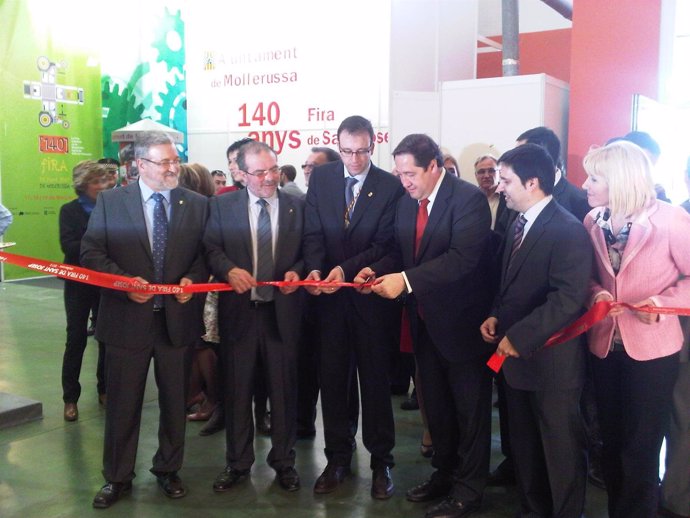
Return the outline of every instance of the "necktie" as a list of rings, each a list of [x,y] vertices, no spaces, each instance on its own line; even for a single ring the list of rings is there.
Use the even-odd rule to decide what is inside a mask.
[[[345,227],[346,229],[349,225],[357,198],[354,194],[354,187],[359,181],[355,178],[350,176],[346,179],[345,198],[346,207],[345,218]]]
[[[151,195],[155,202],[153,213],[153,227],[152,248],[154,268],[154,283],[159,284],[164,282],[164,262],[167,239],[168,227],[168,222],[164,204],[164,196],[160,193],[156,192]],[[164,305],[163,295],[154,295],[154,308],[162,308]]]
[[[510,266],[514,257],[519,249],[521,245],[525,225],[527,221],[524,215],[520,214],[518,218],[515,223],[514,233],[514,237],[512,245],[511,252],[508,265]]]
[[[272,233],[270,215],[267,208],[269,203],[264,199],[259,199],[257,202],[261,207],[258,220],[257,231],[257,281],[272,281],[274,273],[273,249],[272,240]],[[262,301],[273,301],[273,286],[262,286],[256,288],[256,294]]]
[[[416,220],[415,235],[415,243],[414,254],[415,258],[417,257],[424,232],[426,225],[428,221],[428,209],[429,199],[424,199],[419,202],[417,216]]]

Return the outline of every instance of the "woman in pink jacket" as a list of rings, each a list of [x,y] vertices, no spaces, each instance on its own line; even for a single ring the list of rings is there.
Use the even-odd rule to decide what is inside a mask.
[[[609,514],[612,518],[655,517],[657,510],[659,454],[665,428],[669,419],[672,392],[678,369],[678,355],[683,339],[678,319],[675,315],[659,315],[614,307],[607,317],[592,328],[588,335],[599,416],[604,444],[603,467],[609,500]],[[591,288],[591,303],[606,300],[629,303],[634,306],[690,307],[690,278],[683,278],[690,275],[690,216],[682,209],[656,200],[650,160],[639,147],[631,143],[620,141],[590,151],[583,161],[588,177],[583,186],[593,209],[583,220],[594,245],[595,255],[594,277]]]

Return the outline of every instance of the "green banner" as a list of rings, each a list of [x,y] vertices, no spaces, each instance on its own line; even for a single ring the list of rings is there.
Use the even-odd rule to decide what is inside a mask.
[[[61,37],[64,31],[55,30],[47,23],[43,14],[30,11],[34,3],[9,1],[0,3],[0,139],[0,181],[2,202],[14,214],[14,222],[5,234],[5,240],[18,242],[12,251],[19,254],[50,260],[62,260],[59,242],[58,219],[60,207],[76,196],[72,187],[72,169],[81,160],[102,158],[102,131],[100,61],[96,52],[88,50],[88,42],[76,48]],[[6,264],[3,278],[12,279],[27,277],[27,270]]]

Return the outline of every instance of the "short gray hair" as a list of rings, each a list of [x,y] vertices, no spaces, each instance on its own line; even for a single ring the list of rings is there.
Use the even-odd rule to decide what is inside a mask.
[[[144,132],[138,135],[134,143],[134,158],[137,159],[146,158],[151,147],[159,145],[175,144],[172,138],[168,133],[151,131],[152,132]]]

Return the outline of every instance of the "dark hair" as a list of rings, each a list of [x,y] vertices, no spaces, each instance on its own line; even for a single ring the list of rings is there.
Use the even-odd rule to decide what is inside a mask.
[[[99,164],[112,165],[116,165],[118,168],[121,165],[119,161],[115,159],[106,157],[102,158],[97,161]]]
[[[254,139],[248,138],[250,137],[246,137],[232,143],[227,149],[226,152],[226,157],[231,153],[239,149],[246,144],[250,143],[251,142],[255,142]]]
[[[239,147],[239,151],[237,157],[238,168],[242,171],[248,173],[246,163],[246,155],[257,155],[263,152],[268,152],[277,157],[277,155],[273,149],[265,143],[248,139],[251,141],[244,144]]]
[[[403,138],[401,142],[397,145],[392,154],[395,157],[402,154],[409,154],[413,156],[415,161],[415,165],[426,169],[434,159],[439,167],[443,167],[443,155],[439,147],[428,135],[422,134],[410,134]]]
[[[297,172],[295,167],[291,165],[284,165],[280,167],[280,169],[281,173],[285,174],[285,175],[290,182],[292,182],[295,180]]]
[[[227,176],[225,172],[221,170],[215,170],[211,171],[211,176],[214,177],[218,176],[220,177],[227,178]]]
[[[340,160],[340,156],[338,152],[331,148],[325,147],[312,147],[311,150],[312,153],[321,153],[325,154],[328,162],[334,162]]]
[[[532,178],[536,178],[539,182],[540,189],[547,195],[552,194],[555,178],[555,171],[554,164],[550,156],[542,146],[528,143],[523,145],[518,146],[504,153],[498,160],[499,164],[504,164],[510,167],[513,171],[520,179],[521,183],[525,186],[526,181]]]
[[[366,133],[370,136],[370,143],[374,143],[374,131],[371,122],[367,119],[361,116],[356,115],[348,117],[342,121],[337,131],[338,140],[342,132],[346,131],[351,134]]]
[[[659,145],[653,137],[648,133],[640,131],[631,131],[621,139],[631,142],[648,151],[653,155],[657,157],[662,153]]]
[[[526,131],[515,140],[538,145],[544,148],[550,156],[554,165],[562,170],[562,164],[560,155],[561,145],[559,138],[554,131],[544,126],[540,126]]]

